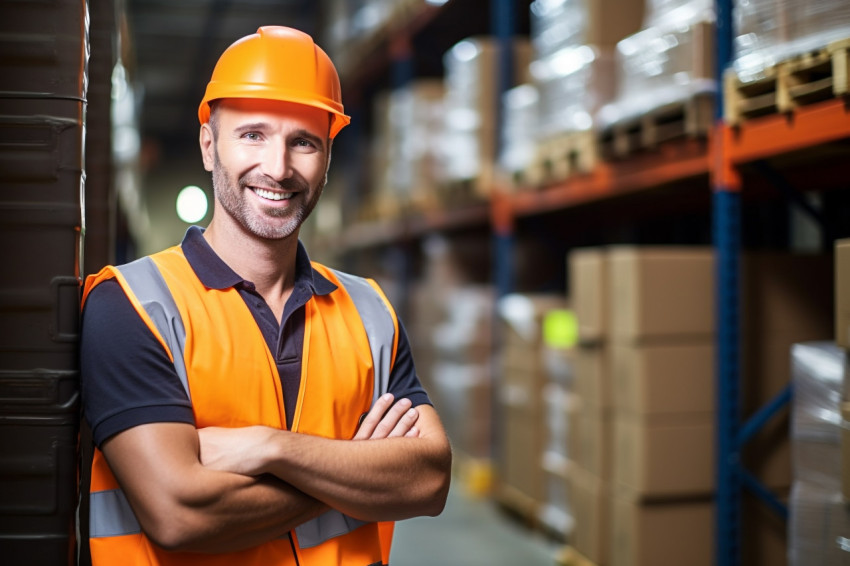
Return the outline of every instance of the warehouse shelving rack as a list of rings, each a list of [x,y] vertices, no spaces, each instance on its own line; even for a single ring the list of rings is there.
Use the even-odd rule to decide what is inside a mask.
[[[741,465],[740,453],[746,443],[792,399],[791,384],[747,420],[742,420],[740,402],[741,364],[741,325],[740,266],[742,218],[742,193],[752,178],[743,179],[742,168],[767,169],[763,161],[832,143],[850,141],[850,105],[846,99],[837,98],[797,108],[790,114],[777,114],[746,120],[734,126],[725,124],[723,113],[723,78],[732,60],[732,0],[716,0],[716,123],[707,140],[687,139],[660,147],[656,153],[633,156],[621,161],[599,163],[592,172],[532,191],[515,190],[506,186],[494,186],[490,201],[445,211],[422,212],[400,220],[375,221],[349,227],[333,241],[335,248],[354,251],[418,239],[429,234],[473,226],[490,231],[492,237],[493,279],[498,295],[505,295],[514,289],[513,253],[518,220],[673,184],[687,182],[705,183],[712,196],[713,245],[716,252],[717,349],[716,380],[718,423],[716,434],[716,532],[715,563],[719,566],[738,566],[741,562],[742,497],[745,489],[752,492],[780,515],[787,517],[787,508]],[[396,87],[412,76],[406,61],[410,33],[427,33],[427,28],[442,8],[430,7],[388,43],[395,47],[382,64],[394,74]],[[515,0],[490,0],[491,31],[505,47],[514,39]],[[500,61],[501,93],[511,86],[505,77],[512,76],[511,49],[502,49],[503,57]],[[814,183],[836,182],[834,167],[825,172],[806,174]],[[368,74],[380,73],[376,67],[369,67]]]

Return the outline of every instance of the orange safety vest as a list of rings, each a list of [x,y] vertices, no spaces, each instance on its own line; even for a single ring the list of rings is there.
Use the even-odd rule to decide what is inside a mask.
[[[190,398],[197,427],[242,427],[256,424],[285,429],[284,400],[276,363],[247,305],[236,289],[208,289],[200,282],[179,246],[119,267],[109,266],[87,279],[82,300],[100,281],[116,278],[139,315],[166,349]],[[388,387],[388,378],[397,352],[398,322],[391,305],[373,281],[345,274],[314,263],[313,267],[339,288],[328,295],[311,297],[306,306],[301,383],[291,431],[338,439],[352,439],[360,417]],[[146,537],[100,450],[95,450],[92,466],[91,493],[90,544],[93,566],[120,564],[129,566],[178,565],[338,565],[369,566],[388,564],[393,523],[364,523],[333,510],[299,526],[289,536],[243,551],[213,555],[163,551]]]

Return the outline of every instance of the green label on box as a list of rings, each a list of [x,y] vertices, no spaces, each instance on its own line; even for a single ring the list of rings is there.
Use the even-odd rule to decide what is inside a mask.
[[[554,309],[545,314],[543,321],[543,338],[546,345],[553,348],[568,348],[572,347],[577,343],[578,337],[578,326],[575,314],[572,310],[562,309]]]

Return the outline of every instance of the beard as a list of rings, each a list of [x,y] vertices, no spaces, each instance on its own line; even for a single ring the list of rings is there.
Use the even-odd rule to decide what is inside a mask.
[[[216,151],[214,157],[214,166],[212,176],[214,195],[224,210],[248,232],[257,237],[270,240],[284,239],[298,233],[301,226],[315,207],[328,177],[324,177],[311,192],[308,182],[296,174],[279,182],[267,176],[254,173],[247,173],[239,177],[234,184],[230,184],[232,177],[227,169],[222,164]],[[246,191],[250,191],[249,186],[273,188],[285,191],[293,191],[292,201],[301,204],[284,208],[274,207],[262,207],[259,213],[254,210],[246,199]]]

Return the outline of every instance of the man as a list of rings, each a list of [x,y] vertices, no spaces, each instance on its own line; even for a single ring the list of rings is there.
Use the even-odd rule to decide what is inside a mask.
[[[234,43],[219,59],[199,110],[201,152],[205,168],[212,173],[216,207],[207,230],[191,227],[181,245],[124,266],[107,268],[86,281],[81,345],[82,403],[97,446],[92,466],[90,547],[94,564],[376,565],[388,563],[393,520],[441,513],[448,493],[451,449],[438,417],[416,376],[406,335],[384,295],[374,283],[311,263],[298,239],[299,228],[318,200],[326,180],[333,137],[349,122],[342,109],[338,75],[326,54],[305,33],[271,25]]]

